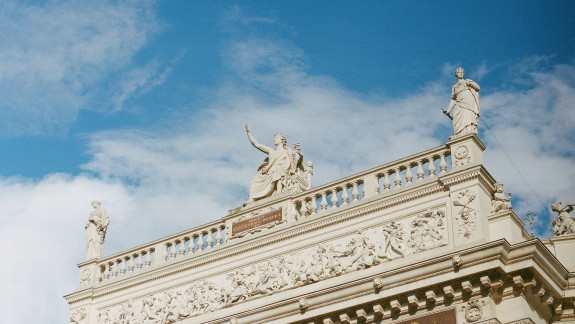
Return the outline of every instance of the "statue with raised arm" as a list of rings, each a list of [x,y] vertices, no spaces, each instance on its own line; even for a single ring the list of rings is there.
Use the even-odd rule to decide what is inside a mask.
[[[103,245],[107,228],[109,224],[109,214],[105,209],[101,207],[101,203],[98,200],[91,202],[94,209],[90,214],[88,224],[84,227],[86,228],[87,248],[87,255],[86,259],[89,260],[102,257],[103,255]]]
[[[256,174],[250,184],[249,199],[246,204],[251,203],[259,199],[265,198],[277,193],[281,193],[288,185],[287,181],[290,175],[290,171],[296,171],[291,169],[293,161],[292,154],[292,150],[288,149],[286,137],[280,133],[274,134],[274,142],[275,148],[271,148],[257,142],[251,134],[249,125],[246,123],[245,127],[249,139],[252,145],[259,150],[268,155],[266,159],[260,165]]]
[[[567,203],[563,208],[561,202],[556,202],[550,206],[552,210],[558,213],[557,220],[552,220],[553,230],[555,235],[558,236],[566,234],[575,234],[575,218],[568,214],[573,210],[573,206],[575,206],[575,202],[573,203]]]
[[[478,92],[480,88],[478,84],[472,80],[468,79],[464,79],[465,72],[463,68],[459,67],[454,73],[458,80],[452,89],[452,95],[448,110],[443,113],[453,120],[453,136],[450,138],[454,138],[469,134],[477,134],[478,120],[480,116],[480,106]],[[449,115],[453,109],[453,116]]]

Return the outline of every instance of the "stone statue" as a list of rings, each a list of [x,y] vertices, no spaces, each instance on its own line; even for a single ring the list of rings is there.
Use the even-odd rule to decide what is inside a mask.
[[[268,147],[257,142],[251,134],[249,125],[246,123],[245,128],[249,139],[252,145],[259,150],[269,155],[260,165],[256,174],[250,184],[249,199],[244,206],[257,200],[290,190],[294,190],[298,192],[311,188],[311,175],[313,171],[312,165],[309,161],[306,167],[303,163],[303,156],[298,143],[294,145],[293,149],[288,149],[286,137],[280,133],[274,134],[274,142],[275,148]]]
[[[554,234],[557,236],[567,234],[573,234],[575,230],[575,218],[568,214],[573,210],[573,206],[575,206],[575,202],[566,204],[563,208],[561,202],[556,202],[550,206],[552,210],[558,213],[557,220],[553,220],[552,223]]]
[[[87,248],[87,255],[86,259],[89,260],[102,257],[103,255],[103,245],[108,224],[109,224],[109,213],[105,209],[100,206],[101,205],[99,201],[93,201],[92,205],[94,209],[90,214],[88,224],[84,227],[86,228]]]
[[[510,193],[506,196],[503,189],[503,184],[499,182],[495,182],[495,192],[493,196],[493,198],[491,202],[491,213],[495,213],[501,210],[508,210],[512,209],[512,207],[510,201],[512,194]]]
[[[469,79],[463,79],[465,72],[463,68],[459,67],[455,72],[455,76],[459,79],[452,89],[452,97],[447,111],[444,110],[444,114],[450,117],[453,121],[453,138],[469,134],[477,134],[478,119],[480,115],[480,106],[478,92],[480,89],[479,85],[475,82]],[[452,116],[448,115],[452,110],[454,111]]]

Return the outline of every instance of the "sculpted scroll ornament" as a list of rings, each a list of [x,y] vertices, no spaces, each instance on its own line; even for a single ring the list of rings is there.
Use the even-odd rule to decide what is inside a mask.
[[[279,291],[312,283],[349,272],[367,268],[411,254],[417,253],[447,244],[447,232],[445,228],[445,211],[441,209],[427,212],[396,222],[392,221],[379,227],[356,232],[348,237],[333,242],[318,244],[305,250],[284,255],[280,257],[268,259],[246,267],[237,268],[220,278],[214,278],[193,283],[187,287],[148,296],[139,300],[127,302],[120,307],[102,310],[98,317],[98,323],[103,324],[114,323],[171,323],[254,298],[274,293]]]
[[[453,206],[461,206],[462,208],[458,214],[456,219],[457,219],[459,230],[459,235],[464,237],[468,239],[475,230],[476,230],[477,226],[476,222],[478,210],[470,207],[471,202],[475,200],[476,196],[470,189],[467,189],[462,191],[458,192],[456,197],[453,201]]]

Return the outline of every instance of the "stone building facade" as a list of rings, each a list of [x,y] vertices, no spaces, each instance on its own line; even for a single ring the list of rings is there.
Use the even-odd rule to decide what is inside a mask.
[[[147,323],[299,323],[303,324],[354,323],[458,323],[575,323],[575,235],[568,233],[544,242],[529,235],[498,184],[484,166],[482,157],[484,146],[475,133],[450,139],[446,144],[311,189],[311,172],[302,167],[301,174],[309,183],[279,192],[230,211],[228,215],[211,223],[185,231],[112,255],[91,259],[79,264],[79,284],[77,290],[65,297],[71,306],[70,322],[80,324]]]

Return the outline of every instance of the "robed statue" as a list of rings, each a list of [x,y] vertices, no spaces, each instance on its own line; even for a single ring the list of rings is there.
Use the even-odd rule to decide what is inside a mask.
[[[98,201],[93,201],[91,206],[95,209],[89,214],[89,221],[85,228],[86,228],[87,248],[87,255],[86,259],[89,260],[102,257],[103,255],[103,245],[105,238],[107,227],[109,224],[109,213],[105,209],[101,207],[101,203]]]
[[[464,79],[465,72],[463,68],[459,67],[454,73],[458,80],[452,89],[452,95],[448,110],[443,112],[453,120],[453,134],[452,138],[454,138],[469,134],[477,134],[478,120],[480,116],[480,106],[478,92],[480,88],[478,84],[472,80],[468,79]],[[453,109],[453,116],[449,115]]]
[[[312,165],[309,161],[306,167],[303,164],[303,154],[299,147],[299,143],[295,144],[293,149],[288,148],[286,137],[279,132],[274,135],[274,148],[266,146],[257,142],[251,134],[250,126],[246,123],[245,126],[248,138],[253,146],[267,155],[267,157],[260,165],[256,174],[253,178],[250,184],[249,199],[244,205],[249,204],[257,200],[290,190],[298,192],[311,188],[311,181]]]

